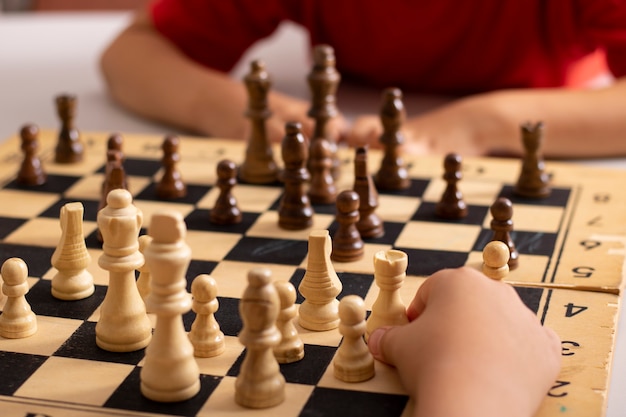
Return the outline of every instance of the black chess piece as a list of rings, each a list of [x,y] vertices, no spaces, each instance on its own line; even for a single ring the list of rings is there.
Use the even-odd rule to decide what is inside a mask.
[[[350,262],[358,260],[362,258],[364,254],[364,244],[356,226],[359,219],[359,196],[354,190],[344,190],[338,195],[336,203],[337,210],[336,215],[336,221],[340,225],[333,236],[332,245],[331,260],[339,262]]]
[[[405,119],[406,115],[402,98],[403,98],[401,90],[397,88],[388,88],[383,93],[383,100],[380,112],[380,116],[383,127],[383,132],[380,138],[380,141],[384,147],[384,155],[378,172],[375,177],[375,184],[379,190],[402,190],[410,187],[410,180],[401,155],[401,146],[404,142],[404,137],[400,129]]]
[[[242,214],[237,204],[237,201],[232,192],[233,187],[237,184],[237,171],[235,163],[229,160],[221,160],[217,166],[217,181],[216,186],[219,188],[220,192],[213,208],[210,213],[210,222],[220,225],[235,224],[242,222]]]
[[[463,198],[463,194],[458,188],[458,183],[462,178],[462,159],[460,155],[453,153],[449,153],[444,160],[444,173],[443,178],[446,182],[446,187],[438,203],[435,208],[435,215],[441,218],[448,219],[460,219],[466,217],[468,213],[468,208]]]
[[[354,164],[355,176],[353,190],[359,195],[359,219],[356,225],[362,239],[378,238],[384,235],[384,224],[376,212],[379,205],[378,197],[378,193],[372,177],[369,173],[367,162],[367,148],[363,147],[356,148]]]
[[[27,124],[20,129],[21,147],[24,157],[17,175],[16,180],[17,184],[27,186],[36,186],[44,184],[47,179],[47,175],[44,170],[40,159],[37,153],[39,146],[38,140],[39,130],[37,126],[33,124]]]
[[[514,193],[519,196],[529,198],[546,198],[551,194],[550,181],[549,176],[545,170],[545,164],[540,150],[543,137],[544,125],[540,121],[536,124],[526,123],[521,126],[521,134],[523,143],[524,153],[522,160],[522,165],[520,175],[514,189]]]
[[[334,179],[332,175],[332,167],[333,163],[332,154],[332,149],[328,140],[320,137],[312,139],[308,161],[308,165],[310,176],[310,185],[308,193],[311,203],[316,204],[334,204],[337,194],[337,190]]]
[[[251,64],[250,72],[245,76],[244,81],[248,94],[248,108],[245,115],[250,119],[251,127],[251,132],[249,137],[244,161],[239,168],[238,174],[241,181],[253,184],[268,184],[275,183],[278,179],[278,168],[274,158],[272,147],[267,135],[266,126],[266,121],[271,115],[268,105],[267,97],[271,84],[271,79],[262,61],[254,60]]]
[[[309,180],[310,176],[305,166],[308,155],[307,141],[301,131],[301,124],[296,122],[287,122],[286,127],[286,133],[281,145],[281,151],[284,167],[281,178],[284,184],[284,192],[279,205],[278,214],[280,227],[289,230],[300,230],[312,226],[313,220],[313,210],[308,196],[305,190],[305,182]]]
[[[156,194],[158,198],[169,200],[173,200],[186,197],[187,192],[187,188],[176,165],[181,161],[179,150],[180,144],[180,139],[174,135],[167,135],[164,140],[162,146],[163,155],[161,160],[164,172],[156,188]]]
[[[61,121],[61,127],[59,132],[57,145],[55,149],[55,162],[60,163],[74,163],[82,161],[84,152],[84,147],[81,141],[79,132],[74,123],[77,100],[75,96],[71,95],[61,95],[56,98],[56,106],[58,115]]]
[[[494,233],[491,240],[497,240],[501,241],[507,245],[510,252],[510,256],[508,264],[511,270],[515,269],[518,265],[519,261],[519,254],[510,233],[513,231],[513,223],[512,219],[513,213],[513,206],[510,200],[504,197],[500,197],[494,202],[490,208],[492,219],[490,225]]]

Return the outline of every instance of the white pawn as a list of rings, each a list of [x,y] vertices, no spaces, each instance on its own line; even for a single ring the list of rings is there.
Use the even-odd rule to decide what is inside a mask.
[[[60,240],[52,256],[51,264],[58,270],[51,282],[51,293],[55,298],[63,300],[77,300],[86,298],[94,294],[95,288],[92,275],[86,269],[92,260],[86,247],[83,231],[83,215],[84,209],[82,203],[78,202],[64,204],[60,212],[60,222],[62,233]]]
[[[284,401],[285,395],[285,381],[273,352],[273,348],[280,343],[281,335],[275,324],[279,311],[279,299],[276,289],[271,281],[271,274],[268,269],[256,268],[248,272],[248,285],[241,299],[239,306],[240,315],[243,322],[243,327],[239,335],[239,340],[246,348],[246,354],[235,384],[235,402],[242,406],[252,408],[265,408],[275,406]]]
[[[26,299],[25,295],[29,290],[27,281],[28,271],[26,263],[21,258],[10,258],[3,263],[0,272],[4,281],[2,289],[7,298],[0,320],[0,336],[13,339],[32,336],[37,330],[37,319]]]
[[[330,257],[332,250],[332,243],[328,230],[314,230],[309,234],[308,245],[308,260],[306,272],[298,288],[300,292],[305,299],[299,309],[299,325],[306,329],[316,331],[324,331],[337,328],[339,324],[338,311],[339,302],[336,298],[342,290],[342,285],[336,273]]]
[[[150,286],[151,282],[150,271],[146,262],[144,260],[144,264],[138,268],[139,274],[137,281],[137,286],[139,293],[141,297],[145,302],[150,292]],[[146,249],[152,240],[152,237],[148,235],[143,235],[138,238],[139,246],[138,251],[143,255]]]
[[[192,309],[196,314],[196,318],[192,324],[191,329],[188,335],[191,342],[194,347],[194,355],[197,357],[213,357],[222,354],[225,350],[225,344],[224,335],[219,325],[214,316],[219,307],[219,303],[217,299],[217,285],[215,280],[211,276],[204,274],[196,276],[192,283],[191,288],[193,300]]]
[[[363,338],[366,328],[365,320],[366,314],[365,304],[361,297],[354,295],[348,295],[341,299],[339,306],[339,316],[341,321],[339,327],[339,331],[343,336],[343,340],[337,351],[333,364],[335,377],[345,382],[361,382],[371,379],[375,374],[375,369],[374,360]]]
[[[503,242],[495,240],[488,243],[483,250],[483,265],[482,269],[484,274],[488,277],[495,280],[500,280],[507,276],[509,272],[508,262],[510,257],[510,251],[507,245]]]
[[[367,321],[366,328],[366,341],[370,334],[376,329],[383,326],[402,325],[408,323],[408,319],[406,315],[406,308],[402,301],[399,292],[406,276],[406,270],[408,263],[408,256],[404,252],[397,250],[378,251],[374,256],[374,276],[376,284],[380,290],[378,296],[372,307],[372,311]]]
[[[278,362],[282,364],[295,362],[301,360],[304,356],[304,344],[300,338],[297,330],[294,324],[294,319],[297,314],[297,306],[295,305],[296,295],[295,287],[289,282],[285,281],[274,282],[280,301],[280,312],[278,316],[276,324],[281,333],[282,337],[280,344],[274,348],[274,354]]]
[[[145,352],[145,361],[140,373],[140,389],[142,394],[153,401],[166,402],[184,401],[196,395],[200,389],[200,372],[194,357],[194,349],[185,331],[182,315],[191,309],[191,296],[186,290],[185,272],[191,259],[191,249],[184,241],[186,229],[182,214],[176,211],[153,213],[149,230],[152,241],[145,251],[145,257],[151,272],[151,291],[146,301],[147,308],[155,314],[157,318],[153,338]]]

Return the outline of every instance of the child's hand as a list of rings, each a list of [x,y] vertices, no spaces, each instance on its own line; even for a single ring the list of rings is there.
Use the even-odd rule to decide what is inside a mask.
[[[411,323],[404,326],[378,329],[369,338],[370,349],[376,358],[397,367],[404,386],[416,399],[416,416],[465,416],[520,416],[529,417],[533,415],[551,387],[560,369],[561,344],[558,337],[551,329],[542,327],[536,316],[524,305],[511,285],[489,279],[475,269],[461,268],[440,271],[425,281],[406,311]]]

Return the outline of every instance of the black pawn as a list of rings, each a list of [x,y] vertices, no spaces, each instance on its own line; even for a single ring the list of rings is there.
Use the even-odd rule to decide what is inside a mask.
[[[493,233],[492,241],[497,240],[505,243],[508,247],[510,252],[510,256],[508,264],[510,270],[515,269],[518,265],[519,259],[519,254],[511,237],[510,234],[513,230],[513,223],[512,219],[513,211],[513,207],[511,201],[505,197],[500,197],[494,202],[490,208],[490,211],[493,218],[490,225]]]
[[[21,149],[24,155],[24,158],[17,175],[16,181],[19,185],[30,186],[36,186],[44,184],[48,178],[44,170],[40,159],[37,155],[38,147],[38,137],[39,131],[38,127],[32,124],[28,124],[23,127],[20,132],[21,142]]]
[[[328,140],[324,138],[314,138],[310,146],[310,156],[308,162],[308,167],[311,179],[308,193],[311,203],[316,204],[331,204],[335,203],[337,192],[334,179],[332,175],[333,159],[333,152]]]
[[[156,194],[158,198],[168,200],[173,200],[185,197],[187,193],[187,188],[176,165],[180,162],[180,155],[179,151],[180,143],[180,139],[174,135],[165,136],[162,146],[163,155],[161,161],[164,171],[160,181],[157,185]]]
[[[364,254],[364,244],[356,226],[359,219],[359,196],[354,190],[345,190],[338,195],[336,203],[337,211],[336,216],[336,220],[339,226],[334,235],[332,241],[332,245],[331,260],[339,262],[349,262],[356,261],[362,258]]]
[[[232,192],[233,187],[237,184],[237,171],[235,163],[229,160],[222,160],[217,167],[217,182],[216,184],[220,191],[219,195],[213,208],[210,213],[210,219],[211,223],[221,225],[236,224],[241,222],[242,218],[242,214],[237,205],[237,201]]]
[[[355,177],[353,189],[359,196],[359,219],[356,225],[358,231],[363,239],[377,238],[384,236],[384,225],[380,218],[376,213],[379,204],[378,197],[378,193],[371,175],[369,173],[367,163],[367,149],[363,147],[356,148],[354,166],[355,171],[354,173]]]
[[[461,165],[462,167],[462,159],[460,155],[452,153],[446,156],[444,160],[444,173],[443,178],[446,182],[446,187],[442,196],[435,208],[435,215],[441,218],[448,219],[460,219],[466,217],[468,213],[468,209],[466,204],[463,199],[463,195],[458,188],[458,183],[462,178]]]
[[[308,196],[305,190],[305,183],[311,178],[305,166],[308,155],[308,147],[304,136],[301,132],[301,124],[296,122],[287,122],[286,127],[286,134],[282,141],[281,151],[284,167],[281,178],[284,184],[284,192],[280,202],[278,211],[279,221],[279,227],[289,230],[300,230],[313,226],[313,210]]]

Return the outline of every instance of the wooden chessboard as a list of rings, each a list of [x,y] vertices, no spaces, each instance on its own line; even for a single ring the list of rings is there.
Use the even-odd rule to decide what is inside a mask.
[[[30,291],[27,298],[38,317],[39,333],[27,339],[0,340],[0,406],[3,415],[90,416],[115,415],[279,415],[283,416],[312,415],[407,416],[413,408],[393,369],[377,362],[375,379],[352,385],[333,378],[331,362],[341,338],[337,330],[317,333],[298,328],[305,343],[305,357],[301,362],[280,366],[287,381],[287,401],[269,410],[246,410],[234,404],[234,382],[242,359],[243,347],[236,338],[241,326],[237,307],[251,266],[269,266],[275,279],[289,280],[297,287],[305,272],[309,230],[287,231],[277,228],[277,208],[282,189],[278,186],[238,185],[234,191],[244,215],[241,225],[215,227],[207,219],[217,195],[215,166],[221,159],[244,160],[244,143],[183,137],[179,167],[188,186],[188,197],[172,203],[154,199],[155,183],[160,175],[161,137],[135,134],[125,135],[125,167],[136,206],[143,211],[146,225],[155,209],[171,208],[184,214],[193,258],[187,273],[189,283],[199,273],[210,273],[218,282],[220,309],[215,315],[226,337],[227,352],[216,358],[200,359],[202,391],[190,401],[164,405],[144,399],[139,392],[139,373],[144,351],[124,354],[109,353],[96,347],[94,330],[108,282],[106,272],[99,269],[96,262],[102,251],[96,237],[96,215],[104,169],[106,133],[82,133],[86,149],[85,161],[75,165],[52,164],[56,132],[41,132],[41,153],[49,179],[45,185],[22,189],[13,182],[22,158],[17,136],[0,145],[0,261],[17,256],[28,262]],[[465,265],[479,268],[482,260],[481,250],[491,237],[489,207],[498,196],[509,197],[514,205],[514,240],[520,253],[520,266],[506,278],[543,323],[554,328],[563,340],[563,370],[537,416],[604,416],[616,325],[623,279],[626,239],[626,189],[626,172],[602,170],[560,163],[547,163],[554,192],[544,200],[520,199],[511,193],[521,167],[519,160],[466,158],[460,187],[470,208],[467,219],[447,222],[434,217],[434,207],[444,188],[442,158],[406,158],[412,182],[408,191],[380,194],[379,214],[385,222],[386,236],[367,241],[363,261],[334,264],[343,285],[343,294],[362,295],[369,310],[378,292],[373,282],[372,254],[391,247],[405,251],[409,257],[408,275],[401,293],[406,304],[427,275],[443,268]],[[84,230],[92,261],[90,268],[96,282],[96,293],[86,300],[69,302],[55,300],[50,294],[50,281],[55,272],[49,261],[61,234],[58,217],[62,204],[80,200],[85,207]],[[336,230],[333,206],[315,206],[314,229]],[[339,190],[351,188],[353,179],[352,150],[340,149],[342,169]],[[370,170],[376,171],[382,155],[370,150]],[[188,331],[193,319],[193,312],[183,316]]]

